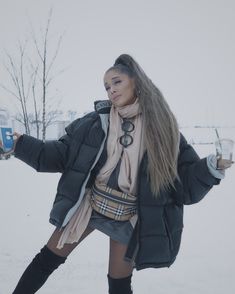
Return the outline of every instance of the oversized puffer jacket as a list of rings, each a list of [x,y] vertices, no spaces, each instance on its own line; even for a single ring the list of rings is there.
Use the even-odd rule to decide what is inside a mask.
[[[206,158],[200,159],[192,146],[188,144],[181,133],[178,161],[178,170],[180,181],[176,180],[175,185],[176,189],[171,189],[166,192],[160,192],[157,198],[153,196],[147,174],[148,156],[144,154],[139,170],[138,179],[138,220],[129,243],[125,258],[134,261],[137,270],[152,267],[169,267],[174,261],[179,251],[183,226],[183,206],[199,202],[209,191],[213,185],[219,184],[220,180],[211,175],[207,166]],[[55,200],[50,215],[50,222],[59,228],[66,225],[80,204],[85,192],[85,188],[92,185],[99,170],[105,162],[107,155],[104,147],[107,134],[110,105],[109,101],[96,101],[95,106],[96,110],[73,122],[66,128],[66,134],[58,140],[44,142],[27,135],[21,136],[15,148],[15,156],[40,172],[62,172],[58,185]]]

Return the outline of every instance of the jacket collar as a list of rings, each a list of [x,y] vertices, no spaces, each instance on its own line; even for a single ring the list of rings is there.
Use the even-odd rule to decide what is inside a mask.
[[[112,104],[110,100],[98,100],[94,102],[94,105],[95,111],[99,113],[100,114],[105,114],[110,113],[111,106]]]

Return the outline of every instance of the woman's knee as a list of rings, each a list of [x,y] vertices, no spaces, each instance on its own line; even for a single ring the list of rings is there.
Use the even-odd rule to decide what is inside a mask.
[[[63,230],[57,228],[53,233],[48,241],[46,246],[54,253],[58,255],[63,257],[67,257],[75,248],[78,244],[82,242],[94,229],[92,229],[88,227],[84,232],[79,241],[71,244],[65,244],[62,249],[57,248],[57,245],[60,238],[63,232]]]

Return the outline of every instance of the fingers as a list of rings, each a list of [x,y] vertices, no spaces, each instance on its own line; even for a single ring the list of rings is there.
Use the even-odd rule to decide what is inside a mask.
[[[221,157],[217,162],[217,169],[222,169],[220,170],[226,169],[232,166],[233,163],[234,165],[234,161],[225,159],[221,159]]]
[[[22,134],[15,132],[11,135],[13,135],[13,138],[17,140],[21,135],[22,137]]]
[[[6,156],[10,155],[14,153],[14,150],[13,149],[9,151],[3,153],[4,156]]]

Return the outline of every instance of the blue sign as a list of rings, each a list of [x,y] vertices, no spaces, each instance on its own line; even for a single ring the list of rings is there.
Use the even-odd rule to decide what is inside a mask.
[[[8,151],[12,149],[13,147],[14,142],[13,139],[12,132],[12,128],[1,127],[0,129],[1,133],[1,135],[3,146],[4,151]]]

